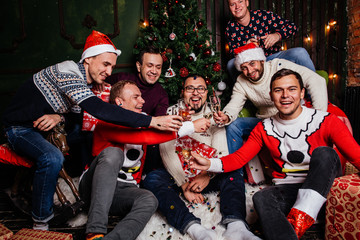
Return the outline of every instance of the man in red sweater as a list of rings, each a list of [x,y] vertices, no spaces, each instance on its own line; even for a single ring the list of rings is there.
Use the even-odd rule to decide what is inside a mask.
[[[189,165],[194,168],[214,172],[228,172],[242,167],[256,155],[264,145],[269,149],[272,160],[268,165],[272,172],[273,181],[274,185],[257,192],[253,197],[254,205],[262,225],[263,233],[266,239],[299,239],[310,226],[314,223],[321,208],[325,202],[335,177],[341,176],[341,166],[339,157],[332,147],[334,143],[340,152],[353,164],[360,170],[360,147],[354,139],[345,124],[336,116],[330,113],[304,107],[299,103],[304,97],[304,89],[301,77],[298,73],[288,69],[282,69],[273,75],[270,86],[270,96],[279,112],[275,116],[265,119],[257,124],[246,143],[234,153],[219,159],[206,159],[193,152],[195,158]]]
[[[190,122],[184,122],[178,133],[169,131],[161,131],[154,128],[139,128],[137,129],[125,127],[101,121],[99,121],[94,131],[93,144],[93,155],[96,157],[81,178],[79,188],[80,193],[84,201],[89,205],[88,220],[86,228],[87,240],[109,239],[126,240],[135,239],[141,232],[150,218],[157,208],[158,203],[156,197],[149,191],[138,187],[140,182],[146,155],[146,148],[147,144],[157,144],[175,139],[178,136],[182,136],[190,134],[196,131],[206,131],[207,125],[199,126]],[[116,83],[112,88],[110,94],[110,103],[131,111],[142,113],[142,108],[145,101],[144,100],[139,89],[134,82],[127,80]],[[124,217],[122,219],[113,230],[104,236],[107,232],[108,218],[108,213]]]

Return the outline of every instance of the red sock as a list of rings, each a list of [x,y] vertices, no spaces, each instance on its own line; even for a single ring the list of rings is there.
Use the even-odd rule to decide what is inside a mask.
[[[306,231],[315,221],[313,218],[304,212],[293,207],[287,217],[288,220],[294,228],[295,231],[299,239],[301,238]]]

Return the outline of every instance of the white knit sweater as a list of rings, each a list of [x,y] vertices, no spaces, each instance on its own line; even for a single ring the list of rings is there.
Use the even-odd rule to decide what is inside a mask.
[[[179,187],[187,181],[185,174],[181,165],[180,159],[175,151],[175,140],[171,141],[160,144],[160,154],[162,158],[164,165],[167,170],[172,176]],[[204,143],[216,149],[217,149],[216,156],[220,157],[228,155],[228,149],[226,137],[226,131],[224,127],[217,127],[211,118],[211,127],[207,130],[208,136],[202,136],[201,133],[194,133],[189,136],[193,138],[202,143]],[[199,113],[191,115],[192,121],[199,119],[203,117],[204,113],[211,112],[210,107],[206,102],[203,108]],[[178,105],[176,104],[168,108],[167,113],[169,114],[173,114],[177,112]]]
[[[230,122],[235,120],[245,104],[246,100],[250,100],[258,109],[256,116],[262,119],[270,117],[276,114],[277,110],[270,98],[269,91],[270,93],[270,81],[272,76],[279,70],[285,68],[298,72],[301,76],[305,87],[311,97],[314,108],[319,110],[326,111],[328,103],[327,88],[325,79],[315,72],[307,68],[284,59],[274,59],[270,61],[264,62],[264,72],[262,77],[257,82],[253,82],[247,79],[241,74],[239,76],[234,86],[230,102],[226,106],[223,111],[230,117]]]

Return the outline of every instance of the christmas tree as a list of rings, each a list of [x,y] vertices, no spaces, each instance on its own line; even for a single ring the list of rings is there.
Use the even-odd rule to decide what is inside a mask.
[[[210,38],[211,34],[207,28],[205,20],[200,18],[197,2],[197,0],[152,0],[149,16],[149,24],[140,28],[140,37],[138,38],[134,47],[134,54],[139,54],[142,48],[148,45],[152,45],[160,49],[164,61],[162,75],[159,81],[168,93],[171,104],[176,102],[180,95],[183,82],[188,75],[197,74],[203,76],[208,86],[209,92],[211,95],[213,87],[216,90],[224,90],[226,85],[222,81],[222,73],[221,66],[218,62],[219,58],[219,53],[215,51],[215,47]]]

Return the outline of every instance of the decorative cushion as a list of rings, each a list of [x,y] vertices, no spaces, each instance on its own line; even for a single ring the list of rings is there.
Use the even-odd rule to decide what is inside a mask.
[[[342,177],[336,178],[329,193],[327,197],[326,210],[326,215],[325,238],[331,240],[339,239],[351,240],[360,239],[360,178],[358,174],[353,174],[351,175],[347,175]]]
[[[98,121],[98,119],[93,116],[85,111],[84,112],[82,128],[83,131],[94,131],[96,125]],[[92,90],[94,94],[105,102],[109,102],[109,101],[111,86],[105,86],[104,92],[103,90],[102,92],[92,89]]]

